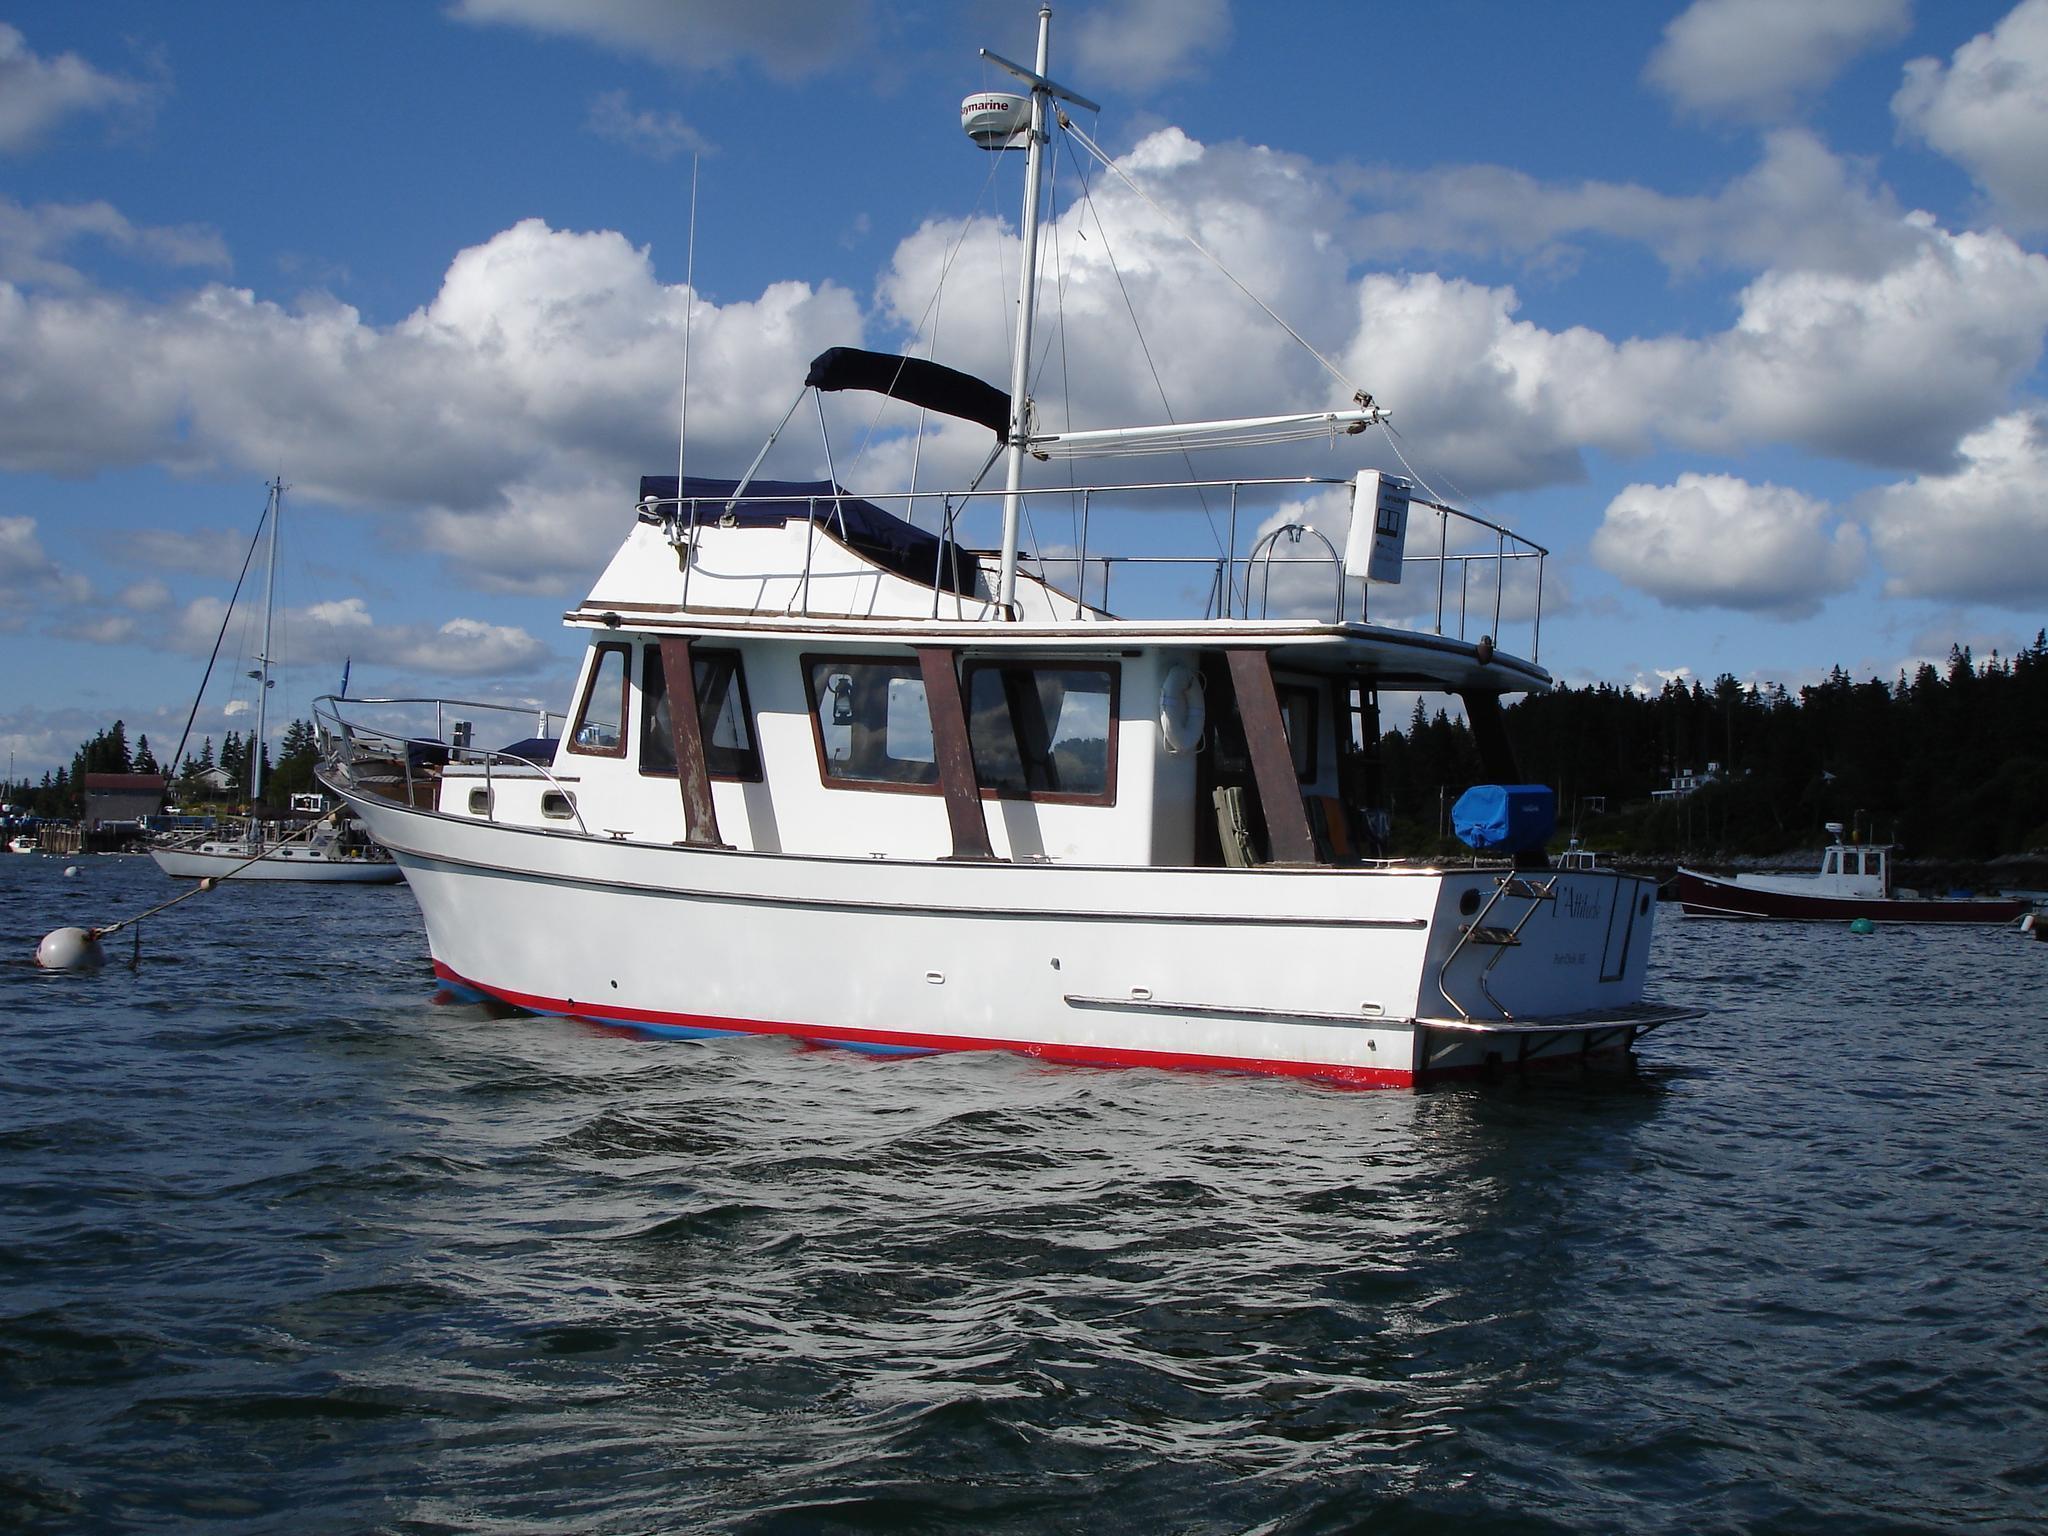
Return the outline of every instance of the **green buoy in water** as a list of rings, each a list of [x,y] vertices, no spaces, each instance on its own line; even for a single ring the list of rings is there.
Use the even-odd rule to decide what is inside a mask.
[[[1872,920],[1864,917],[1859,917],[1851,921],[1850,930],[1853,934],[1867,935],[1875,932],[1875,925]]]

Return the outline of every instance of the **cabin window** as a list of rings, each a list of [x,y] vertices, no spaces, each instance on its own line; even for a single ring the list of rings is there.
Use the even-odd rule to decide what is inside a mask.
[[[555,790],[546,790],[541,797],[541,810],[544,818],[565,820],[574,819],[576,814],[574,797],[569,793]]]
[[[474,787],[468,793],[468,809],[471,814],[488,817],[492,814],[492,790],[486,787]]]
[[[1317,776],[1317,689],[1307,685],[1279,685],[1276,690],[1295,771],[1299,782],[1313,782]]]
[[[625,753],[624,730],[629,649],[625,644],[606,643],[597,647],[596,659],[578,711],[576,724],[567,745],[570,752],[622,758]]]
[[[730,650],[705,650],[692,647],[692,668],[707,770],[716,779],[759,781],[762,775],[759,755],[752,732],[751,715],[739,654]],[[640,769],[643,773],[673,776],[677,771],[664,665],[658,644],[644,650],[642,691]]]
[[[806,675],[815,736],[823,774],[828,782],[935,789],[939,779],[925,690],[918,663],[912,659],[806,658]]]
[[[976,776],[982,788],[1002,797],[1046,798],[1107,803],[1113,800],[1117,671],[1114,667],[1007,661],[970,663],[965,672],[965,695]]]

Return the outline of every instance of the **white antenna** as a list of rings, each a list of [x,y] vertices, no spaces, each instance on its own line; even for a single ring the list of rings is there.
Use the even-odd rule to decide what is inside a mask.
[[[694,244],[699,162],[701,157],[692,153],[692,178],[686,262],[686,303],[683,339],[682,380],[679,427],[677,492],[679,510],[684,491],[684,460],[686,448],[691,324],[695,298],[694,277]]]

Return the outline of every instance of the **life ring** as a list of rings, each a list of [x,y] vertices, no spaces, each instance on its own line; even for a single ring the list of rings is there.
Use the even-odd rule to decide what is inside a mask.
[[[1206,723],[1206,702],[1203,681],[1197,669],[1181,663],[1169,668],[1162,683],[1158,719],[1162,739],[1167,751],[1174,754],[1194,750],[1200,743]]]

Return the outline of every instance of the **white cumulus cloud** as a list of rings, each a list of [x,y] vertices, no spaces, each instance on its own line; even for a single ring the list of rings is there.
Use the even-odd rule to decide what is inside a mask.
[[[1912,60],[1891,106],[1902,128],[1963,166],[2011,218],[2034,228],[2048,223],[2048,0],[2022,0],[1990,33],[1978,35],[1956,50],[1948,67],[1932,57]]]
[[[573,37],[633,57],[650,57],[670,66],[693,70],[723,69],[747,61],[778,80],[803,79],[843,64],[870,44],[873,10],[869,0],[456,0],[450,14],[472,23],[514,25],[545,34]]]
[[[1685,109],[1704,114],[1750,119],[1782,118],[1805,95],[1826,87],[1847,64],[1869,49],[1900,40],[1910,25],[1910,0],[1697,0],[1669,23],[1646,68],[1645,77]]]
[[[1925,475],[1869,493],[1856,504],[1887,572],[1887,594],[1993,604],[2038,614],[2048,591],[2048,412],[2029,410],[2011,413],[1964,438],[1960,446],[1961,467],[1951,474]]]
[[[1108,0],[1080,14],[1073,32],[1077,79],[1115,83],[1121,92],[1144,92],[1160,84],[1195,72],[1204,58],[1220,52],[1229,42],[1231,29],[1229,0]]]
[[[676,111],[636,107],[623,89],[601,93],[592,103],[585,123],[590,132],[655,160],[665,161],[684,153],[709,153],[713,146]]]
[[[217,231],[198,225],[166,227],[136,226],[106,202],[28,207],[0,197],[0,280],[24,287],[60,287],[81,289],[89,285],[83,275],[59,258],[70,246],[85,240],[162,265],[227,269],[231,264],[225,242]]]
[[[1632,484],[1612,499],[1592,543],[1594,561],[1630,585],[1676,608],[1718,607],[1795,619],[1816,613],[1824,599],[1853,585],[1865,569],[1867,553],[1860,529],[1838,517],[1827,504],[1782,486],[1749,483],[1733,476],[1686,473],[1671,485]]]
[[[289,308],[219,283],[160,304],[99,292],[35,292],[0,282],[0,438],[0,467],[74,475],[139,463],[240,471],[286,465],[299,492],[318,500],[410,512],[421,507],[465,515],[509,511],[516,487],[606,480],[621,509],[631,503],[638,473],[674,463],[686,289],[657,279],[649,252],[614,232],[566,233],[529,219],[455,256],[433,301],[393,326],[370,325],[355,309],[319,295]],[[692,372],[718,382],[691,403],[692,442],[707,467],[747,458],[792,397],[811,357],[829,345],[861,341],[861,311],[845,290],[784,281],[751,300],[694,306]],[[558,538],[525,544],[526,574],[544,576],[533,558],[564,543]]]
[[[152,91],[145,84],[105,73],[71,52],[49,59],[35,53],[19,29],[0,22],[0,154],[20,154],[34,147],[57,122],[74,114],[133,108],[147,104]]]

